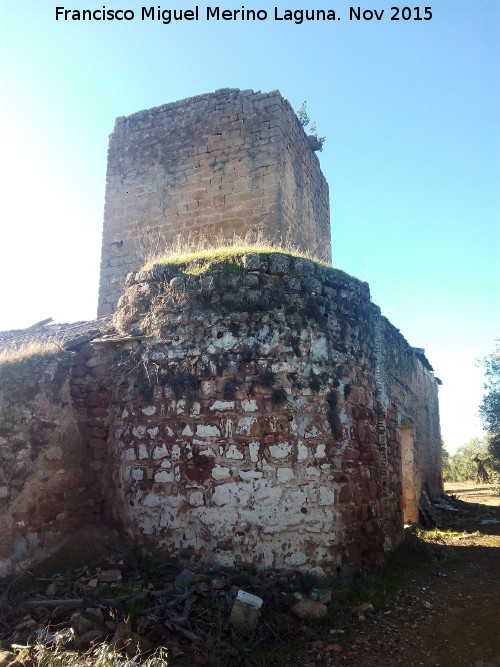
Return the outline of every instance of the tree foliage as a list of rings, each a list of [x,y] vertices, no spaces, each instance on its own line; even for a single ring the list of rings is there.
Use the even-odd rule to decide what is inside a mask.
[[[441,451],[442,473],[444,481],[451,481],[451,456],[445,446],[443,442],[441,442]]]
[[[488,432],[488,454],[492,461],[492,467],[498,472],[500,472],[500,339],[495,342],[494,350],[482,360],[485,371],[485,392],[482,403],[479,409],[480,414],[484,427]]]
[[[500,472],[500,340],[497,340],[493,351],[482,360],[485,371],[485,393],[479,411],[484,427],[487,432],[485,436],[473,438],[458,448],[455,454],[451,455],[443,448],[442,470],[444,481],[457,481],[476,480],[480,466],[476,458],[482,463],[489,478],[493,480],[498,479]]]
[[[500,434],[500,340],[497,340],[493,352],[484,358],[482,362],[485,369],[485,375],[486,381],[484,387],[486,391],[480,409],[480,413],[485,429],[494,433]]]
[[[466,443],[457,448],[455,454],[451,455],[444,449],[443,464],[443,477],[444,481],[456,482],[465,481],[475,481],[478,473],[478,465],[472,460],[476,457],[485,462],[485,467],[489,474],[493,472],[489,453],[489,437],[474,437]]]

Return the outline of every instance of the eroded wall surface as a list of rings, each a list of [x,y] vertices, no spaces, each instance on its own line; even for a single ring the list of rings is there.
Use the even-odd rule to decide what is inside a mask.
[[[85,477],[86,463],[85,449],[78,426],[78,420],[71,397],[71,379],[72,357],[66,354],[47,361],[40,361],[13,369],[11,373],[2,370],[0,378],[0,577],[12,570],[27,566],[46,555],[72,531],[95,520],[99,502],[93,487]]]
[[[331,259],[328,186],[321,172],[318,160],[290,104],[276,91],[269,93],[223,89],[211,94],[202,95],[118,118],[109,145],[98,315],[113,313],[122,293],[126,274],[139,268],[148,252],[160,250],[176,237],[251,236],[261,233],[273,242],[288,240],[300,248],[326,260]]]

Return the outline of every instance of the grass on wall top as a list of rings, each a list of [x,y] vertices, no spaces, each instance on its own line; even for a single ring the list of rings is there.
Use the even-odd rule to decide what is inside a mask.
[[[222,237],[194,239],[183,239],[178,236],[160,253],[156,247],[153,252],[146,252],[146,259],[140,270],[144,271],[151,270],[154,264],[179,268],[184,267],[184,273],[201,274],[209,271],[211,263],[220,261],[233,262],[245,255],[253,254],[268,255],[279,253],[292,257],[298,257],[310,260],[324,267],[330,273],[344,279],[359,281],[358,279],[343,271],[333,267],[313,254],[299,249],[291,243],[286,242],[278,244],[261,237],[251,242],[237,237],[230,239]]]
[[[40,362],[45,361],[56,356],[61,352],[61,348],[56,343],[35,341],[17,346],[11,346],[0,350],[0,375]]]

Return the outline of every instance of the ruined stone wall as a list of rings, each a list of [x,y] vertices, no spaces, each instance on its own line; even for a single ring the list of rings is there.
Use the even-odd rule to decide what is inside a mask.
[[[401,429],[406,427],[410,430],[414,448],[413,464],[416,487],[415,492],[418,499],[423,488],[427,488],[431,495],[437,495],[442,492],[441,465],[441,444],[438,401],[438,385],[430,366],[424,355],[416,352],[406,341],[400,333],[386,318],[381,318],[383,383],[387,399],[397,414],[396,432],[394,439],[399,440],[401,436]]]
[[[175,237],[252,236],[259,232],[272,241],[287,240],[301,248],[327,260],[331,259],[328,187],[320,169],[319,162],[289,103],[276,91],[267,94],[235,89],[224,89],[211,94],[202,95],[118,118],[109,145],[98,315],[106,315],[113,312],[122,293],[126,273],[138,269],[146,252],[160,250]]]
[[[90,342],[78,340],[68,345],[72,352],[35,367],[2,377],[0,436],[0,522],[0,574],[33,561],[76,528],[100,520],[114,525],[138,547],[182,560],[233,565],[246,562],[261,568],[294,568],[319,574],[368,571],[382,564],[386,553],[399,543],[411,503],[418,512],[418,496],[425,487],[433,495],[440,494],[439,431],[436,381],[423,353],[412,348],[371,302],[367,285],[341,272],[300,258],[274,253],[270,255],[247,255],[208,264],[203,259],[175,268],[155,265],[152,270],[129,275],[115,318],[115,330]]]
[[[203,275],[173,274],[158,267],[129,279],[129,287],[119,306],[117,320],[124,334],[137,336],[136,347],[120,357],[124,382],[117,384],[112,399],[109,451],[111,461],[112,518],[138,542],[182,558],[232,564],[249,561],[260,567],[297,568],[316,572],[363,571],[381,564],[385,552],[400,542],[403,526],[402,472],[398,433],[398,412],[391,403],[384,413],[378,408],[379,384],[377,369],[382,360],[376,344],[381,312],[370,303],[367,285],[309,261],[277,254],[269,256],[247,256],[234,265],[216,264]],[[411,355],[411,349],[401,336],[397,343]]]
[[[85,477],[86,463],[85,448],[78,426],[78,420],[71,398],[71,355],[67,354],[45,361],[40,360],[8,370],[1,368],[0,403],[0,577],[14,569],[24,567],[46,555],[73,530],[94,521],[99,503],[95,490]]]

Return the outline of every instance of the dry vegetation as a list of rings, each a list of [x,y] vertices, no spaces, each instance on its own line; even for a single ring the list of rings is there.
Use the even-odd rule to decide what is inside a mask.
[[[84,653],[80,653],[65,648],[65,641],[70,637],[70,633],[60,633],[50,645],[46,645],[43,641],[39,640],[29,647],[22,648],[16,656],[16,663],[11,667],[135,667],[139,665],[146,667],[166,667],[168,663],[168,652],[163,649],[158,649],[153,656],[141,659],[140,654],[128,659],[121,653],[109,648],[106,644],[102,644]],[[0,651],[0,665],[2,665],[2,655]],[[4,663],[9,667],[8,663]]]
[[[62,351],[60,346],[52,342],[43,342],[36,341],[17,346],[13,345],[0,350],[0,371],[14,367],[18,367],[25,364],[47,359],[55,356]]]
[[[472,503],[478,503],[490,506],[500,506],[500,497],[499,488],[497,483],[487,484],[477,484],[471,481],[464,481],[460,482],[445,482],[445,493],[456,496],[460,500]]]
[[[297,257],[303,257],[328,266],[317,257],[310,253],[304,252],[288,241],[280,242],[273,242],[258,233],[252,237],[243,239],[239,237],[227,238],[223,236],[217,236],[194,238],[178,236],[164,250],[161,243],[155,242],[147,239],[140,244],[139,252],[144,258],[143,270],[150,270],[154,264],[170,265],[187,264],[196,260],[204,260],[208,262],[229,260],[236,256],[247,254],[267,254],[278,252]]]

